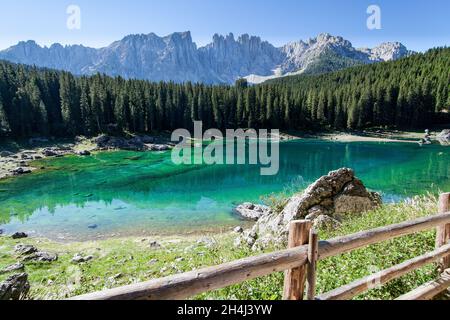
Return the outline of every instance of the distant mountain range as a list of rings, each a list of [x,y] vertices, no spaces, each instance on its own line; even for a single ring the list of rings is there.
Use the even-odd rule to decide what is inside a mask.
[[[112,76],[118,76],[155,81],[166,81],[183,82],[188,81],[215,84],[223,83],[230,84],[240,78],[246,78],[252,83],[259,83],[269,79],[293,74],[310,73],[315,74],[333,71],[355,65],[394,60],[413,54],[400,42],[384,43],[372,49],[355,49],[350,42],[341,37],[323,33],[313,39],[289,43],[281,47],[277,47],[257,37],[244,34],[236,39],[232,33],[226,36],[214,35],[212,43],[200,48],[193,42],[190,31],[161,37],[153,33],[137,35],[130,35],[104,48],[96,49],[78,45],[64,46],[57,44],[43,48],[33,41],[21,42],[14,46],[0,52],[0,59],[13,62],[68,71],[78,75],[91,75],[99,72]]]

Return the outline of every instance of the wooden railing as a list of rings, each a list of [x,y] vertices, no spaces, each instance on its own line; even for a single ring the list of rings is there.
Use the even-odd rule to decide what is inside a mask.
[[[426,284],[399,298],[401,300],[431,299],[449,287],[450,287],[450,193],[441,194],[439,201],[439,214],[337,238],[326,241],[318,241],[318,234],[311,227],[311,221],[295,221],[291,223],[289,235],[289,249],[234,261],[217,266],[149,281],[72,298],[72,300],[169,300],[186,299],[202,293],[222,288],[248,280],[268,275],[275,272],[286,271],[283,295],[284,300],[303,300],[305,291],[307,299],[324,300],[350,299],[372,288],[374,282],[381,285],[430,263],[438,262],[443,275],[437,280]],[[317,261],[348,252],[374,244],[423,231],[437,228],[436,249],[419,257],[406,261],[398,265],[356,281],[327,293],[316,296],[316,275]]]

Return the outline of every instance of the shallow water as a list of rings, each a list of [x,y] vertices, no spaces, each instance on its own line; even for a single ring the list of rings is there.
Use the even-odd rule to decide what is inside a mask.
[[[214,231],[243,224],[232,212],[233,205],[247,201],[260,201],[261,196],[282,191],[290,193],[303,188],[327,172],[344,166],[353,168],[368,187],[382,193],[385,201],[397,201],[404,197],[442,190],[450,191],[450,149],[436,145],[421,148],[417,144],[401,143],[356,142],[345,143],[310,140],[289,142],[280,144],[280,173],[275,176],[260,176],[260,167],[247,165],[175,166],[171,161],[170,153],[107,152],[84,158],[73,156],[48,160],[39,163],[47,168],[33,174],[0,182],[0,226],[7,234],[17,231],[24,231],[33,235],[62,240],[84,240],[96,238],[123,235],[178,234],[194,232]]]

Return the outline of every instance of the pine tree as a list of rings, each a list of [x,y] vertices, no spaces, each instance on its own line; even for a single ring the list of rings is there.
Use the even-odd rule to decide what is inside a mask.
[[[75,81],[72,75],[68,73],[62,73],[60,80],[60,88],[61,110],[62,117],[64,125],[66,129],[69,134],[74,135],[78,133],[77,127],[80,122],[79,101],[76,97],[76,92]]]
[[[247,122],[247,127],[250,128],[254,128],[255,124],[255,114],[254,112],[256,100],[256,95],[254,87],[250,87],[246,92],[245,107],[245,115],[248,121]]]
[[[6,111],[2,101],[1,94],[0,97],[0,136],[5,136],[9,134],[11,130],[8,119]]]
[[[322,89],[320,92],[319,92],[317,105],[316,116],[315,118],[319,124],[322,124],[326,122],[325,114],[326,112],[326,107],[327,103],[325,93]]]

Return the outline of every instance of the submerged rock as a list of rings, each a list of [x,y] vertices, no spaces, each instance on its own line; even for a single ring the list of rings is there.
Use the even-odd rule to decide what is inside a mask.
[[[91,154],[91,152],[86,150],[78,152],[78,155],[81,156],[90,156]]]
[[[148,150],[153,151],[165,151],[170,150],[170,146],[168,145],[151,144],[150,144],[148,145],[147,146]]]
[[[238,206],[234,209],[234,212],[240,217],[245,220],[256,221],[260,219],[263,215],[269,214],[272,211],[269,207],[261,205],[257,205],[250,203],[245,203]]]
[[[15,233],[11,236],[13,240],[14,239],[19,239],[26,238],[29,236],[26,233],[22,232],[17,232]]]
[[[327,175],[320,178],[306,189],[303,193],[295,195],[291,198],[281,213],[268,211],[260,216],[254,227],[250,230],[245,232],[236,240],[235,245],[239,245],[246,244],[256,250],[263,249],[270,245],[285,245],[287,240],[288,231],[290,222],[296,220],[306,219],[314,221],[317,227],[335,228],[339,227],[340,223],[337,219],[341,214],[358,214],[363,213],[378,207],[382,203],[380,194],[369,192],[358,178],[356,178],[353,170],[347,168],[343,168],[332,172]]]
[[[28,281],[28,276],[25,272],[20,274],[12,275],[4,281],[5,282],[0,283],[0,300],[17,300],[24,299],[28,293],[30,289],[30,285]]]

